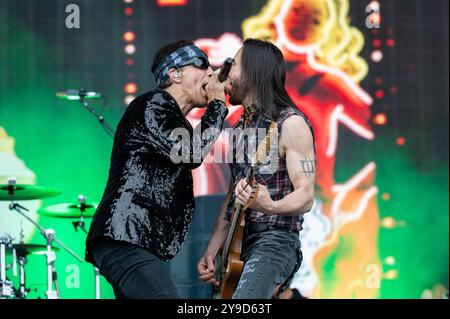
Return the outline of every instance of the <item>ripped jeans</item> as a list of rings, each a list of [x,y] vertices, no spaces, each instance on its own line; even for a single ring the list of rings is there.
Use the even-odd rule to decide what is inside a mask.
[[[299,233],[276,227],[265,224],[249,223],[244,230],[241,258],[244,262],[244,268],[232,299],[268,299],[272,298],[278,286],[291,279],[300,266],[302,261],[302,253],[300,247]]]

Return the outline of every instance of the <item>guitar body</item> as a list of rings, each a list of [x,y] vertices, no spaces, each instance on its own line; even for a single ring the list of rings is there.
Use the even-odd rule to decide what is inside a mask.
[[[229,258],[227,269],[222,279],[222,283],[220,285],[220,299],[231,299],[235,291],[243,269],[243,261],[239,260],[240,254],[232,254]]]
[[[240,257],[245,224],[245,213],[254,202],[258,195],[259,190],[255,180],[255,176],[256,166],[263,162],[269,151],[271,142],[274,138],[277,131],[276,122],[272,122],[269,129],[269,133],[265,137],[263,141],[259,144],[255,155],[255,159],[249,169],[246,178],[247,183],[252,189],[250,197],[247,203],[242,207],[236,200],[230,222],[230,226],[226,240],[222,248],[222,253],[217,256],[216,264],[217,266],[215,279],[219,282],[219,286],[212,289],[212,297],[216,299],[231,299],[236,289],[243,270],[243,263]]]
[[[220,272],[217,277],[219,281],[219,287],[215,287],[213,294],[213,298],[220,299],[231,299],[235,291],[242,272],[244,263],[240,260],[242,241],[245,222],[245,214],[239,210],[234,213],[238,213],[237,220],[237,225],[233,234],[229,251],[227,256],[223,256],[222,263],[218,263]]]

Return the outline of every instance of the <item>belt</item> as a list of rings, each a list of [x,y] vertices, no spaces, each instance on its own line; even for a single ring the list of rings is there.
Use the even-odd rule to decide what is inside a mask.
[[[279,231],[283,231],[299,235],[299,231],[295,230],[292,230],[288,228],[273,225],[266,223],[250,222],[246,222],[245,226],[248,233],[257,233],[261,232],[274,230]]]

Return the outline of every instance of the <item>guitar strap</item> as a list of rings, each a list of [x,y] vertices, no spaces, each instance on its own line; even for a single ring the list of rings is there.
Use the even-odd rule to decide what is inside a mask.
[[[273,139],[274,132],[277,132],[277,123],[273,121],[270,124],[269,129],[265,136],[263,140],[258,146],[253,160],[251,164],[251,169],[255,172],[258,167],[265,161],[270,151],[271,144]],[[254,176],[252,181],[247,181],[246,187],[245,185],[244,190],[249,184],[252,188],[250,197],[243,210],[245,211],[247,209],[255,202],[259,192],[259,184],[254,182]],[[258,126],[260,122],[260,117],[258,124]]]

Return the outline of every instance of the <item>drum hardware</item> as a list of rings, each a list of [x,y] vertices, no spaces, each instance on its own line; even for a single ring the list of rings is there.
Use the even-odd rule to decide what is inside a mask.
[[[19,244],[12,244],[12,238],[5,235],[0,238],[3,248],[3,253],[0,259],[2,267],[0,286],[2,291],[1,298],[12,298],[14,297],[24,299],[29,291],[26,287],[26,275],[25,266],[27,262],[27,255],[42,253],[46,255],[47,275],[47,288],[46,295],[48,299],[55,299],[60,298],[57,276],[55,269],[55,265],[56,257],[55,252],[59,249],[53,246],[54,241],[55,242],[80,262],[84,261],[79,257],[59,240],[55,238],[55,230],[48,228],[44,228],[27,216],[28,209],[14,201],[19,200],[32,200],[51,197],[61,194],[59,190],[51,188],[33,185],[16,184],[15,178],[10,177],[7,185],[0,185],[0,200],[10,200],[9,211],[15,211],[34,225],[46,239],[46,245],[24,244],[24,234],[21,219],[21,227]],[[91,218],[95,213],[98,203],[87,203],[85,195],[79,195],[77,203],[64,203],[45,207],[38,210],[37,213],[42,216],[60,218],[77,218],[77,221],[72,222],[75,231],[82,230],[86,235],[85,218]],[[6,249],[11,249],[12,252],[14,277],[17,277],[17,265],[19,269],[19,288],[15,289],[11,281],[7,280],[6,273]],[[98,268],[94,267],[95,285],[95,293],[96,299],[100,299],[100,273]]]
[[[5,267],[8,269],[12,267],[13,269],[13,276],[17,278],[17,265],[19,265],[19,289],[15,293],[16,298],[25,299],[30,289],[26,287],[26,275],[25,266],[27,262],[27,256],[31,254],[40,255],[46,255],[47,247],[46,245],[32,244],[26,244],[22,242],[18,244],[11,244],[12,250],[13,260],[12,265]],[[57,247],[52,247],[52,251],[56,252],[59,250]]]
[[[84,231],[84,232],[87,236],[87,232],[85,228],[84,217],[83,215],[85,211],[86,207],[86,196],[82,195],[78,195],[78,200],[80,204],[80,216],[79,221],[72,222],[73,225],[76,232],[78,231],[78,227],[79,228]]]
[[[82,194],[78,196],[78,203],[65,203],[48,206],[43,208],[39,209],[37,213],[42,216],[52,217],[59,218],[78,218],[78,220],[73,222],[72,223],[76,232],[80,229],[87,235],[87,231],[85,228],[85,218],[91,218],[95,213],[98,204],[93,202],[86,202],[87,197]],[[98,268],[94,267],[96,299],[100,299],[100,273]]]
[[[13,297],[13,286],[11,281],[7,280],[6,273],[6,248],[11,248],[12,239],[9,234],[0,234],[0,299],[9,298]]]
[[[8,192],[10,203],[9,207],[10,211],[15,211],[21,215],[35,226],[40,232],[46,240],[46,252],[47,274],[47,288],[46,295],[48,299],[56,299],[60,298],[59,290],[54,264],[56,260],[56,256],[52,248],[53,242],[55,242],[81,263],[84,261],[71,250],[61,241],[55,238],[55,231],[52,229],[45,229],[25,214],[30,210],[15,202],[16,197],[19,197],[24,200],[43,198],[41,196],[49,197],[61,193],[59,192],[52,192],[42,188],[38,188],[35,186],[22,185],[18,186],[14,177],[8,178],[8,185],[0,188],[2,190],[6,188]],[[15,196],[16,191],[22,192],[22,196]],[[55,286],[56,291],[53,288],[53,283]]]

